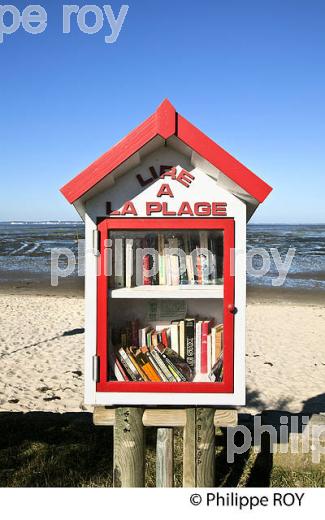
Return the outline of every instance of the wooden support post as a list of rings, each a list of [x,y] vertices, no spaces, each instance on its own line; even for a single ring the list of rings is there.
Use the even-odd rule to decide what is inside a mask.
[[[157,431],[156,463],[156,487],[173,487],[173,477],[174,473],[173,462],[174,451],[173,446],[173,428],[158,428]]]
[[[142,420],[143,410],[140,408],[122,407],[115,410],[114,441],[114,460],[113,483],[114,487],[144,487],[144,461],[145,457],[144,442],[144,430]]]
[[[192,408],[186,410],[186,423],[184,429],[183,473],[183,487],[213,487],[215,480],[215,439],[214,416],[214,410],[210,408]]]
[[[214,415],[214,410],[210,408],[197,408],[196,413],[196,461],[197,465],[196,484],[197,487],[213,487],[215,482],[215,438]]]
[[[186,410],[186,422],[184,427],[183,436],[183,487],[196,487],[196,408],[190,408]]]

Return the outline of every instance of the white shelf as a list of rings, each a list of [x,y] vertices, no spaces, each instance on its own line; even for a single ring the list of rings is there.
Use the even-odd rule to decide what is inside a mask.
[[[224,285],[188,286],[167,286],[149,285],[147,286],[139,286],[131,288],[127,288],[111,289],[109,292],[110,297],[115,299],[130,298],[152,298],[181,299],[188,299],[193,298],[202,299],[222,299],[224,292]]]

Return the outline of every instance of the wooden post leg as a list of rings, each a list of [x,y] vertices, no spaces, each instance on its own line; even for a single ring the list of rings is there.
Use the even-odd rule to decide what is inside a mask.
[[[215,482],[215,437],[214,414],[215,410],[210,408],[197,408],[196,415],[196,425],[197,433],[196,437],[197,447],[197,487],[213,487]]]
[[[114,462],[113,483],[114,487],[144,487],[144,431],[142,421],[143,410],[140,408],[122,407],[116,409],[114,431]]]
[[[156,487],[173,487],[173,473],[174,475],[173,466],[173,428],[157,428],[156,466]]]
[[[190,408],[186,410],[186,422],[184,427],[183,438],[183,487],[196,487],[196,408]]]

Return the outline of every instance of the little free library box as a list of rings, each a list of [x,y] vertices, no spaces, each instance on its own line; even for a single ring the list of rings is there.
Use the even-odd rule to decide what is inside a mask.
[[[86,265],[85,282],[86,317],[85,361],[85,402],[94,405],[244,405],[245,398],[246,223],[272,190],[269,186],[179,114],[166,99],[149,118],[62,188],[62,193],[74,206],[85,222]]]

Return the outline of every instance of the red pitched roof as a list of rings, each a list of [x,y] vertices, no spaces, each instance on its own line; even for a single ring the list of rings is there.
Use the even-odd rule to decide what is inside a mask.
[[[152,115],[109,150],[64,186],[60,190],[70,203],[73,203],[130,157],[137,152],[146,144],[154,138],[160,136],[166,140],[174,135],[198,154],[208,161],[236,183],[259,202],[263,202],[272,189],[269,185],[233,157],[178,113],[166,98]]]

